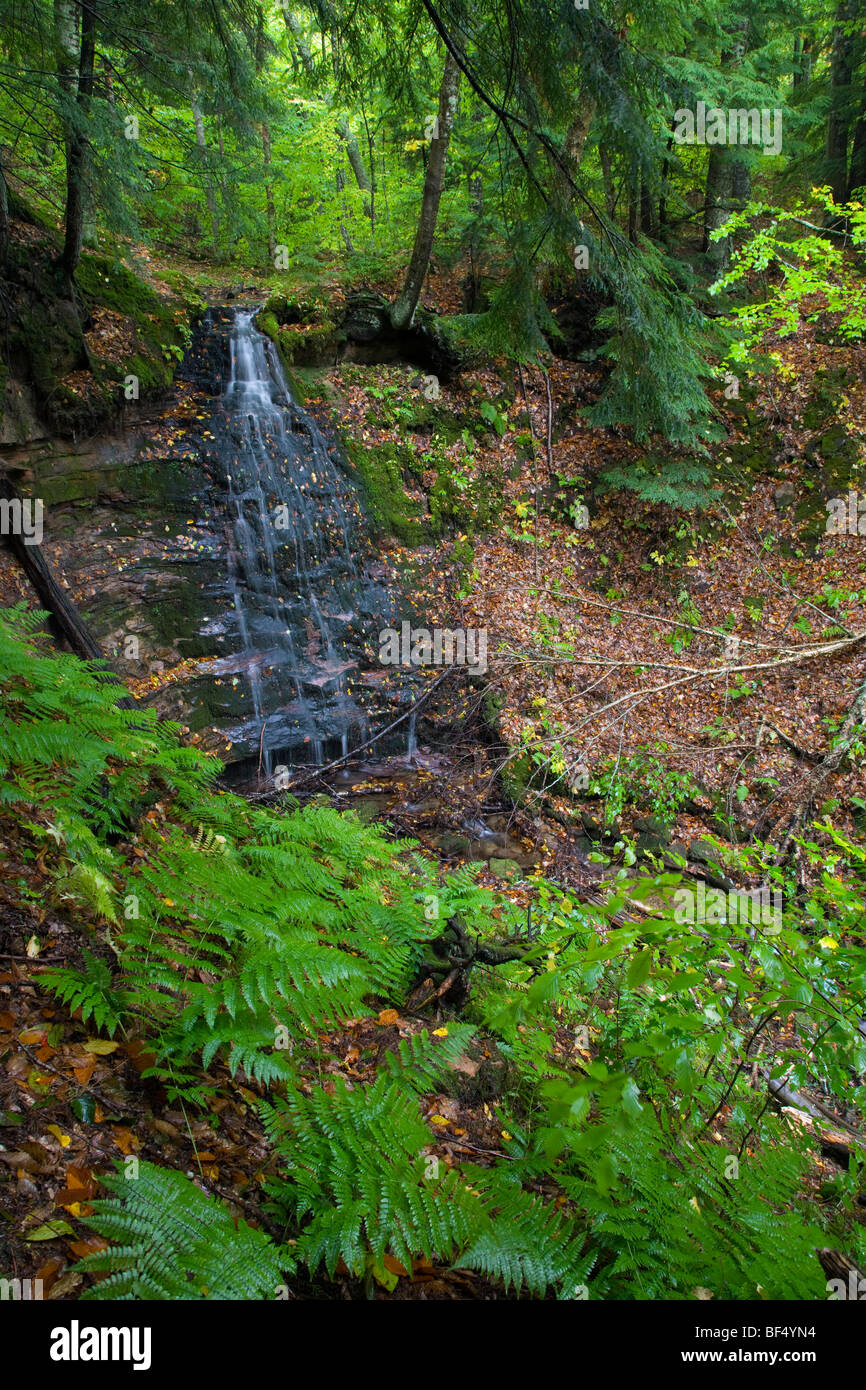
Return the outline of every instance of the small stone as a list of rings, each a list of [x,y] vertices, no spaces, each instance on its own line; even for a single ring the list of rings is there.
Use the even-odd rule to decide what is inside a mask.
[[[491,858],[488,866],[491,872],[496,876],[502,878],[512,878],[519,877],[522,873],[520,866],[516,861],[509,859]]]

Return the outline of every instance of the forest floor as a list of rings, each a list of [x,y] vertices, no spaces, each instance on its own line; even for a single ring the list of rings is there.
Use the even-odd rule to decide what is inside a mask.
[[[506,429],[446,445],[468,484],[494,476],[503,478],[502,506],[495,527],[467,538],[472,552],[456,552],[454,535],[414,551],[392,543],[382,557],[395,576],[411,576],[429,623],[487,628],[491,666],[485,696],[466,686],[453,697],[466,719],[466,741],[437,765],[437,748],[424,747],[410,776],[369,768],[350,786],[331,778],[337,804],[363,800],[450,865],[470,856],[455,837],[494,803],[538,871],[590,889],[599,871],[571,852],[574,840],[613,803],[611,771],[631,769],[622,806],[613,804],[620,846],[595,857],[616,864],[640,833],[635,819],[649,810],[667,820],[669,845],[687,847],[712,830],[730,845],[768,837],[802,798],[866,676],[866,536],[823,533],[834,429],[860,454],[866,425],[866,375],[861,351],[822,343],[814,330],[778,344],[785,366],[740,408],[717,393],[729,437],[712,451],[721,498],[705,519],[649,507],[630,493],[594,495],[593,484],[604,467],[637,462],[644,454],[628,438],[589,427],[578,413],[599,391],[599,367],[555,359],[550,368],[552,419],[542,373],[525,371],[525,397],[511,369],[495,363],[442,385],[442,408],[462,416],[480,400],[500,402]],[[16,1232],[11,1241],[13,1277],[41,1277],[50,1298],[76,1298],[83,1282],[71,1263],[105,1243],[81,1226],[111,1161],[124,1156],[147,1157],[200,1177],[240,1215],[267,1226],[259,1188],[271,1161],[256,1110],[257,1092],[212,1066],[216,1094],[203,1115],[172,1106],[143,1072],[150,1061],[137,1043],[102,1039],[39,989],[39,969],[74,958],[78,928],[46,895],[47,874],[8,820],[0,828],[4,856],[0,911],[0,1119],[17,1133],[0,1158],[14,1172],[18,1186],[5,1185],[1,1215]],[[327,370],[329,400],[310,404],[325,425],[424,451],[431,441],[381,417],[381,392],[391,386],[398,402],[416,390],[408,367],[340,365]],[[473,1080],[494,1058],[495,1045],[481,1041],[481,1055],[466,1057],[465,1098],[431,1094],[424,1103],[437,1152],[445,1163],[504,1154],[499,1101]],[[387,1009],[321,1039],[315,1084],[373,1076],[384,1049],[441,1017]],[[392,1287],[364,1287],[341,1270],[334,1284],[292,1292],[301,1297],[492,1298],[503,1295],[477,1275],[419,1264],[408,1271],[394,1261]],[[861,747],[823,782],[819,812],[850,828],[866,795]],[[0,551],[0,605],[31,596],[7,554]],[[498,777],[529,755],[521,806],[509,810]],[[448,312],[458,306],[456,282],[444,275],[428,287],[429,307]],[[844,414],[830,418],[818,408],[826,379],[842,374]],[[585,798],[566,787],[579,762],[601,792]],[[566,763],[558,780],[535,770],[559,747]],[[649,775],[634,760],[648,749],[669,776]],[[567,510],[577,497],[589,505],[588,525],[576,525]],[[529,901],[529,876],[506,888],[513,901]],[[422,812],[408,819],[400,810],[408,784]],[[723,867],[751,882],[733,849]],[[815,1186],[833,1160],[817,1148]],[[490,695],[496,695],[495,734],[491,732]]]

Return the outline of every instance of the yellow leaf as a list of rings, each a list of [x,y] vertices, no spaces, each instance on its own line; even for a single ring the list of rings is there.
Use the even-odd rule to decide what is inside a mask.
[[[819,940],[819,945],[827,949],[832,950],[838,949],[838,943],[835,939],[828,937],[824,937]]]
[[[46,1127],[48,1132],[52,1134],[60,1142],[62,1147],[66,1147],[70,1144],[71,1140],[70,1136],[62,1131],[58,1125],[54,1124],[50,1124]]]
[[[512,1136],[507,1130],[503,1129],[501,1132],[501,1137],[506,1141],[512,1141]]]
[[[118,1049],[120,1045],[117,1041],[113,1041],[98,1039],[92,1039],[83,1044],[84,1050],[90,1053],[102,1056],[109,1055]]]

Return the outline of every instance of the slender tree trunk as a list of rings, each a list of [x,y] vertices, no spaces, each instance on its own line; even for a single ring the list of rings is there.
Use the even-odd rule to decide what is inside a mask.
[[[725,225],[729,218],[733,183],[732,179],[733,169],[724,146],[713,146],[711,150],[706,183],[704,217],[704,251],[711,267],[718,272],[725,270],[729,264],[731,247],[729,236],[715,241],[710,240],[710,233]]]
[[[76,100],[80,125],[73,133],[67,149],[67,190],[65,224],[65,237],[62,264],[66,279],[71,283],[79,263],[86,221],[88,196],[87,183],[91,150],[89,139],[83,127],[93,94],[96,26],[96,17],[93,4],[82,7],[80,58]]]
[[[707,175],[704,210],[704,237],[703,248],[710,266],[716,274],[726,270],[730,261],[731,247],[730,237],[723,237],[715,241],[710,241],[710,234],[726,224],[731,215],[735,176],[735,165],[744,163],[730,156],[728,146],[711,146]],[[722,69],[736,68],[742,61],[747,49],[750,24],[749,18],[739,20],[736,26],[737,34],[730,51],[720,55]],[[738,176],[740,187],[744,186],[742,171]]]
[[[673,146],[673,134],[667,140],[667,153],[662,165],[661,178],[658,207],[658,224],[660,233],[664,233],[667,228],[667,204],[668,178],[670,170],[670,157]]]
[[[646,176],[646,171],[641,176],[640,217],[640,225],[642,234],[648,237],[654,236],[656,231],[654,216],[654,207],[651,193],[651,189]]]
[[[294,13],[287,8],[283,8],[284,20],[292,51],[296,48],[302,65],[307,75],[312,75],[315,69],[315,65],[312,53],[306,41],[300,21]]]
[[[263,122],[261,128],[265,176],[265,191],[268,256],[271,267],[275,264],[276,246],[275,223],[276,219],[273,186],[271,180],[272,157],[270,128],[268,122]]]
[[[95,3],[82,7],[80,43],[78,38],[75,7],[70,0],[54,0],[54,37],[58,82],[66,100],[63,118],[66,160],[65,236],[61,264],[70,292],[80,257],[85,224],[90,143],[84,127],[93,92],[96,25]]]
[[[581,164],[586,143],[596,108],[596,100],[584,89],[578,96],[575,114],[563,140],[562,157],[565,168],[558,170],[559,197],[564,208],[570,206],[573,200],[573,191],[572,184]]]
[[[629,189],[627,231],[629,243],[636,244],[639,218],[640,192],[640,170],[634,169],[629,176]]]
[[[468,243],[469,269],[464,288],[464,306],[466,312],[473,313],[478,309],[481,297],[482,260],[481,255],[481,221],[484,210],[484,189],[480,169],[477,164],[468,174],[468,191],[472,220]],[[472,110],[471,123],[475,132],[483,122],[483,111],[480,103],[475,103]]]
[[[831,60],[831,101],[826,133],[826,176],[836,202],[844,202],[848,189],[848,145],[850,128],[853,40],[850,27],[857,17],[860,0],[841,0],[837,6]]]
[[[847,199],[851,200],[857,191],[866,187],[866,102],[861,107],[854,133],[847,189]]]
[[[202,113],[197,100],[193,95],[191,99],[191,108],[193,116],[197,143],[201,158],[205,181],[205,194],[211,225],[212,248],[215,259],[219,259],[219,221],[217,203],[207,162],[208,158],[208,150]]]
[[[611,220],[615,219],[616,211],[616,198],[613,181],[611,157],[609,151],[603,143],[600,147],[600,160],[602,171],[606,211]]]
[[[396,329],[410,326],[414,318],[429,263],[441,196],[449,143],[456,112],[459,88],[460,69],[449,51],[446,58],[439,98],[437,122],[430,148],[430,154],[426,172],[420,216],[411,258],[404,285],[391,310],[391,322]]]
[[[369,195],[372,191],[372,184],[371,179],[366,170],[358,141],[351,129],[348,118],[342,117],[337,127],[337,132],[345,144],[347,156],[358,188]],[[364,203],[364,211],[366,216],[372,220],[373,212],[371,200],[368,196]]]
[[[8,252],[10,236],[10,227],[8,203],[8,194],[4,171],[2,165],[2,152],[0,152],[0,271],[5,267]]]

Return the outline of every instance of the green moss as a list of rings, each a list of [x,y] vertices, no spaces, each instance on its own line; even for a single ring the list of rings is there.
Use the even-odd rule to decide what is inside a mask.
[[[172,381],[175,368],[182,357],[190,337],[190,319],[201,311],[203,302],[187,281],[188,293],[184,298],[162,297],[123,263],[100,255],[84,253],[76,277],[78,286],[91,307],[102,306],[133,320],[138,340],[138,351],[125,362],[121,371],[114,370],[110,374],[119,379],[128,374],[138,376],[141,393],[163,389]]]
[[[298,366],[315,367],[333,364],[343,336],[334,323],[330,321],[320,305],[304,301],[290,301],[284,295],[276,294],[269,297],[257,318],[258,327],[275,343],[284,367],[287,371]],[[303,331],[298,331],[297,325],[303,326]]]
[[[533,771],[533,765],[528,752],[524,752],[511,758],[500,773],[500,781],[504,795],[515,805],[520,804],[526,794]]]
[[[412,548],[431,538],[419,515],[417,504],[406,494],[403,481],[403,470],[406,465],[405,447],[389,441],[376,445],[368,445],[350,438],[344,438],[344,447],[360,484],[372,522],[380,534],[391,535]]]

